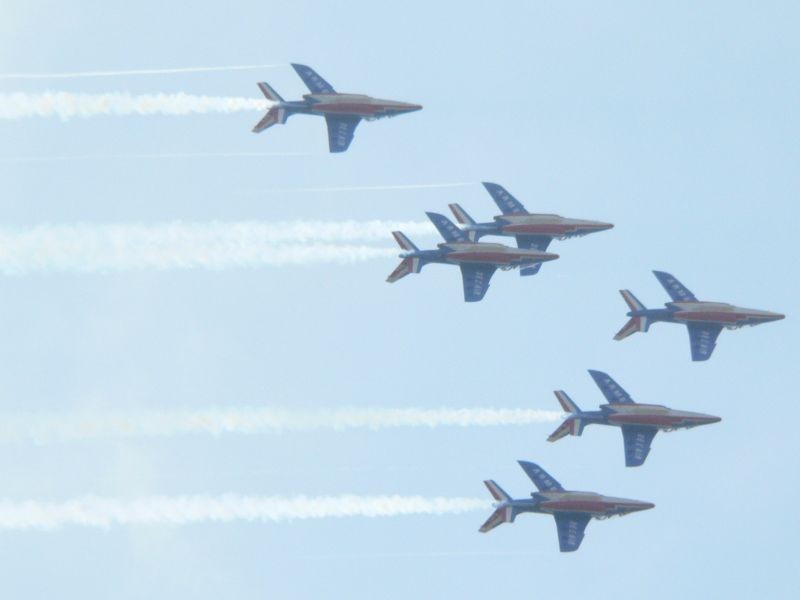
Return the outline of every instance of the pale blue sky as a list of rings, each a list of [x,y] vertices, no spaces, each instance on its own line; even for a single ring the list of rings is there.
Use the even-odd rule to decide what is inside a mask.
[[[537,460],[567,487],[653,501],[653,511],[591,524],[579,553],[560,555],[552,518],[530,514],[485,536],[476,531],[488,514],[169,527],[66,528],[57,532],[0,533],[0,591],[8,598],[371,598],[590,595],[602,598],[796,597],[798,438],[792,430],[800,415],[791,378],[797,371],[797,255],[799,10],[794,3],[476,2],[431,4],[414,0],[390,7],[372,2],[103,2],[6,2],[0,12],[0,72],[45,72],[285,63],[287,67],[251,72],[50,81],[0,81],[0,91],[165,92],[259,97],[255,82],[263,78],[289,100],[306,92],[288,62],[310,63],[339,90],[420,103],[424,111],[360,127],[346,155],[328,155],[323,121],[299,116],[258,136],[249,133],[259,114],[1,121],[0,157],[203,152],[309,152],[310,156],[196,159],[0,162],[0,223],[21,226],[42,223],[153,223],[171,220],[418,219],[455,201],[480,220],[496,213],[481,186],[432,190],[303,194],[266,193],[282,188],[491,180],[506,185],[530,210],[614,222],[614,230],[552,246],[562,257],[531,279],[498,272],[483,303],[463,304],[458,269],[435,266],[390,286],[383,281],[397,260],[377,260],[353,266],[91,275],[57,273],[0,278],[0,414],[251,405],[321,407],[480,406],[558,408],[551,390],[565,388],[581,407],[592,409],[603,401],[585,369],[606,370],[638,400],[719,415],[721,424],[657,437],[645,467],[625,470],[620,432],[599,426],[553,445],[544,441],[555,425],[485,429],[455,429],[111,440],[55,445],[7,444],[0,453],[1,498],[57,501],[88,493],[122,497],[157,494],[412,494],[489,497],[480,481],[492,477],[517,497],[533,490],[515,459]],[[722,334],[711,362],[693,365],[684,329],[664,324],[618,343],[611,338],[626,320],[618,288],[628,287],[649,307],[667,300],[650,269],[671,271],[701,298],[787,313],[783,322]]]

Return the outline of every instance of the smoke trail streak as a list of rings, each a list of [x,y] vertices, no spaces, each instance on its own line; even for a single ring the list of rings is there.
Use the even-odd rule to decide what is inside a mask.
[[[346,264],[397,255],[397,249],[368,246],[337,245],[330,242],[343,242],[387,240],[391,230],[401,229],[412,235],[427,235],[435,232],[430,223],[381,221],[313,221],[281,222],[230,222],[190,223],[174,222],[149,225],[110,224],[106,225],[40,225],[29,228],[0,228],[0,274],[19,274],[49,270],[91,272],[139,269],[185,269],[194,268],[217,269],[328,263]]]
[[[226,495],[219,496],[199,495],[170,497],[158,496],[127,500],[87,496],[61,502],[20,501],[0,500],[0,530],[51,530],[70,525],[105,528],[117,525],[183,525],[208,522],[227,523],[236,521],[259,522],[282,522],[291,520],[354,517],[386,517],[408,515],[435,515],[458,514],[490,507],[490,502],[481,499],[460,497],[384,496],[361,496],[351,495],[311,497],[303,496],[285,497]]]
[[[49,118],[58,117],[64,120],[75,117],[86,118],[103,115],[112,115],[116,116],[133,115],[147,116],[156,115],[184,116],[189,114],[228,113],[246,111],[264,111],[271,105],[264,99],[236,97],[219,97],[190,95],[186,93],[133,95],[126,93],[88,94],[76,94],[65,92],[49,92],[32,94],[19,92],[0,94],[0,119],[9,120],[38,117]]]
[[[227,434],[277,434],[326,430],[341,431],[356,429],[379,430],[383,429],[417,427],[434,428],[447,426],[460,427],[518,426],[556,422],[564,417],[562,412],[531,409],[478,408],[440,409],[407,408],[391,409],[347,408],[328,410],[288,410],[265,408],[240,408],[236,409],[212,409],[180,412],[154,411],[128,415],[52,415],[41,417],[4,417],[0,423],[0,442],[16,442],[32,440],[37,443],[51,443],[111,437],[159,437],[190,434],[208,434],[216,436]]]
[[[321,187],[304,187],[266,190],[253,190],[253,193],[302,193],[325,192],[342,192],[375,191],[406,190],[421,189],[450,188],[472,186],[475,182],[447,182],[443,183],[434,183],[387,185],[359,186]]]
[[[0,74],[0,80],[25,79],[30,80],[53,79],[62,79],[142,75],[174,74],[208,72],[233,71],[275,68],[284,65],[276,64],[263,64],[261,65],[243,65],[231,66],[174,68],[160,69],[147,69],[104,71],[95,71],[52,73],[12,73]]]
[[[312,153],[302,152],[211,152],[207,153],[167,153],[99,154],[48,156],[0,157],[0,163],[39,162],[57,161],[112,160],[147,159],[177,159],[210,158],[287,157],[304,156],[312,156]]]

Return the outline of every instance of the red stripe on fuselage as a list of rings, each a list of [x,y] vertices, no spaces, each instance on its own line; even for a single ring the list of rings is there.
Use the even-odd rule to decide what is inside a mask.
[[[651,425],[658,427],[675,425],[687,419],[683,417],[664,415],[621,414],[615,414],[608,417],[610,423],[621,424]]]
[[[614,511],[620,506],[616,503],[612,503],[599,501],[579,500],[560,500],[556,501],[544,502],[540,504],[540,508],[555,511],[567,511],[584,512],[598,514],[602,514]]]
[[[363,116],[371,116],[378,113],[386,111],[389,107],[383,105],[379,105],[363,103],[320,103],[312,106],[312,111],[323,113],[348,114]]]
[[[522,261],[527,258],[532,261],[534,259],[524,255],[501,252],[497,253],[487,252],[454,252],[447,255],[448,260],[460,262],[470,262],[500,264],[509,264]]]
[[[502,228],[504,233],[523,234],[555,235],[556,236],[577,231],[577,227],[573,225],[551,224],[521,224],[519,225],[506,225]]]
[[[728,323],[734,323],[747,320],[751,318],[763,318],[763,315],[750,313],[730,312],[708,311],[682,311],[674,314],[675,320],[698,321],[703,321],[727,324]]]

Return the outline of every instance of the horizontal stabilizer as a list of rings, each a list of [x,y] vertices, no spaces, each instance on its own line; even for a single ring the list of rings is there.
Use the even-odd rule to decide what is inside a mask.
[[[621,340],[637,332],[646,332],[648,325],[646,317],[632,317],[614,337],[615,340]]]
[[[285,109],[275,106],[271,108],[266,114],[255,126],[252,131],[255,133],[259,133],[272,126],[278,124],[284,124],[288,116],[287,112]]]
[[[402,260],[400,264],[396,268],[387,278],[387,282],[392,283],[404,277],[409,274],[415,273],[419,273],[421,269],[426,263],[426,262],[419,258],[414,257],[410,257]]]
[[[578,417],[569,417],[548,437],[547,441],[552,442],[556,441],[568,435],[581,436],[584,426],[584,421]]]
[[[479,531],[485,533],[504,523],[513,522],[514,516],[514,509],[510,506],[505,506],[496,509],[485,523],[480,527]]]

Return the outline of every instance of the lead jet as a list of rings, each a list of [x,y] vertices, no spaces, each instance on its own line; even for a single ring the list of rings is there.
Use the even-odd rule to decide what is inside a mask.
[[[720,418],[715,416],[692,412],[675,410],[664,406],[635,403],[628,393],[608,374],[590,369],[589,373],[609,403],[601,406],[599,411],[582,411],[562,389],[554,392],[564,411],[571,414],[548,438],[548,442],[554,442],[568,435],[581,436],[584,426],[592,424],[610,425],[620,427],[623,436],[626,467],[634,467],[642,465],[649,453],[652,440],[659,431],[671,431],[719,422]]]
[[[550,243],[555,239],[563,240],[613,228],[612,224],[602,222],[567,218],[552,214],[541,214],[529,213],[522,204],[503,187],[495,183],[483,182],[483,186],[489,193],[503,214],[495,217],[493,222],[478,223],[458,204],[449,204],[450,209],[471,240],[476,241],[487,235],[510,236],[515,237],[519,248],[546,251]],[[529,276],[538,273],[541,263],[520,268],[520,276]]]
[[[406,251],[399,255],[403,260],[387,279],[391,284],[411,273],[419,273],[424,265],[431,263],[453,264],[460,266],[463,282],[464,296],[465,302],[476,302],[482,300],[488,289],[490,280],[497,268],[508,270],[518,267],[522,268],[543,262],[557,259],[559,255],[532,249],[516,249],[500,244],[474,242],[444,215],[428,212],[427,215],[445,240],[436,250],[419,250],[402,232],[396,231],[391,233],[401,248]]]
[[[501,524],[513,522],[518,514],[528,512],[550,514],[554,516],[558,532],[560,552],[571,552],[578,549],[583,539],[586,526],[592,518],[603,519],[613,516],[623,516],[630,513],[654,508],[654,504],[640,501],[606,496],[591,492],[568,491],[539,466],[533,462],[517,461],[539,490],[531,494],[531,499],[513,499],[492,479],[483,482],[497,502],[494,506],[496,510],[478,531],[485,533]]]
[[[700,301],[685,286],[669,273],[658,271],[652,271],[673,301],[665,304],[666,309],[648,309],[628,290],[620,290],[621,295],[631,310],[626,314],[631,318],[615,336],[614,340],[621,340],[636,332],[646,332],[652,323],[661,321],[686,325],[689,333],[692,361],[704,361],[709,359],[716,345],[716,340],[723,328],[736,329],[745,326],[752,326],[785,318],[783,314],[761,310],[742,308],[727,303]]]
[[[303,101],[286,101],[272,88],[266,82],[259,82],[258,86],[266,98],[274,104],[252,130],[256,134],[276,124],[284,124],[289,116],[296,114],[308,114],[326,117],[330,152],[334,153],[346,151],[353,138],[355,129],[362,119],[374,120],[420,110],[423,106],[403,102],[373,98],[365,95],[337,93],[330,84],[309,67],[300,64],[291,65],[312,93],[303,95]]]

